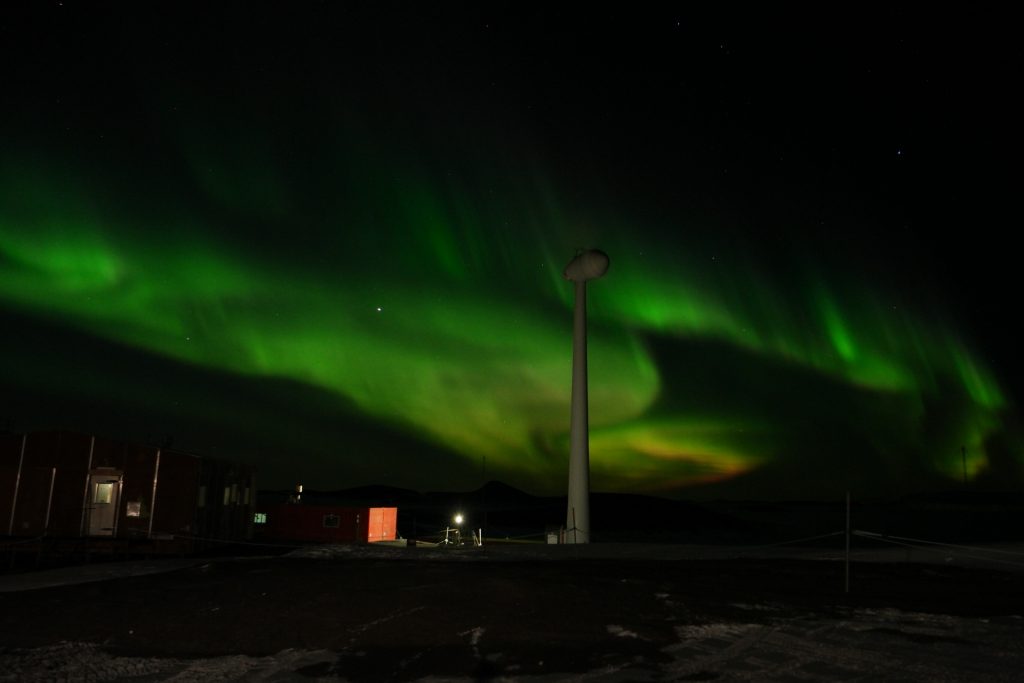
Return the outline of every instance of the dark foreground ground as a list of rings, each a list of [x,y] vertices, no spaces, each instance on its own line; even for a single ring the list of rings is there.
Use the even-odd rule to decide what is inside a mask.
[[[446,558],[398,548],[394,557],[256,558],[211,561],[171,572],[90,583],[0,593],[0,680],[282,680],[343,679],[351,681],[458,680],[632,681],[665,680],[912,680],[917,681],[1020,680],[1024,666],[1024,573],[915,564],[855,563],[850,595],[843,594],[843,566],[839,562],[784,560],[699,560],[531,558],[528,552],[494,559],[460,550]]]

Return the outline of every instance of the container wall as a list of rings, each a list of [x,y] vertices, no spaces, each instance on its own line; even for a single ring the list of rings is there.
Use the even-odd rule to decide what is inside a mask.
[[[333,506],[315,506],[300,504],[281,504],[269,506],[259,506],[259,511],[265,518],[265,522],[257,527],[259,536],[268,540],[319,543],[346,543],[367,541],[367,528],[370,516],[368,508],[352,508]]]
[[[52,502],[50,498],[51,484],[54,468],[29,466],[22,469],[17,504],[14,514],[13,536],[36,537],[43,536],[46,530],[47,518],[52,506]]]
[[[156,499],[153,511],[153,535],[158,538],[170,535],[191,537],[195,535],[195,521],[199,489],[200,469],[200,457],[174,451],[162,450],[161,455]]]
[[[59,536],[78,536],[81,530],[84,507],[84,497],[92,438],[88,435],[66,432],[42,432],[29,434],[26,440],[25,466],[43,469],[56,469],[53,479],[52,498],[49,502],[49,522],[46,535]],[[21,504],[21,496],[19,492],[19,508]],[[32,493],[33,497],[40,494]],[[26,500],[26,504],[33,504]]]
[[[367,541],[372,542],[383,541],[396,539],[397,517],[397,508],[393,507],[386,508],[370,508],[368,511],[368,520]]]
[[[195,523],[197,535],[204,538],[224,540],[238,540],[251,538],[253,514],[255,509],[255,499],[254,476],[252,468],[219,460],[202,459],[200,475],[200,488],[197,499]]]
[[[154,485],[154,478],[157,474],[158,461],[161,457],[160,450],[154,447],[116,442],[111,442],[112,455],[120,451],[120,460],[124,463],[121,498],[119,505],[118,537],[129,538],[148,538],[153,507]]]

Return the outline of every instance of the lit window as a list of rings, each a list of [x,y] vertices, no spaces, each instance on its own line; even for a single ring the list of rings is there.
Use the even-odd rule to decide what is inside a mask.
[[[141,517],[141,501],[128,501],[126,508],[126,513],[127,517]]]
[[[267,518],[266,513],[257,512],[254,516],[254,524],[266,524]]]
[[[323,516],[323,527],[328,528],[338,528],[340,524],[340,519],[338,515],[332,514],[327,514]]]
[[[199,488],[197,498],[197,507],[205,507],[206,499],[206,486],[202,484]]]
[[[96,483],[94,492],[93,503],[98,504],[111,504],[113,497],[114,482],[106,482],[104,483]]]
[[[226,506],[230,504],[231,500],[231,488],[232,487],[228,486],[224,488],[223,505]]]

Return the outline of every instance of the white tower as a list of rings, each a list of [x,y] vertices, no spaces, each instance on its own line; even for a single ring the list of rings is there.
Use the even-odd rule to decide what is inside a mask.
[[[609,258],[604,252],[597,250],[588,250],[577,255],[566,267],[563,274],[565,279],[575,282],[575,295],[573,341],[572,397],[570,432],[570,451],[566,543],[590,543],[590,533],[589,494],[590,490],[589,467],[586,313],[586,281],[604,276],[609,266]]]

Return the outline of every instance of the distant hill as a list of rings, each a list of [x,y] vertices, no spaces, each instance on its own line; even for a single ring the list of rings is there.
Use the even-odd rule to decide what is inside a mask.
[[[695,503],[639,494],[593,493],[591,499],[592,538],[597,541],[713,544],[768,544],[810,538],[845,530],[845,505],[843,501],[718,501]],[[455,525],[455,514],[462,514],[464,529],[484,529],[485,536],[542,539],[546,530],[565,526],[566,504],[565,496],[535,496],[498,481],[491,481],[474,490],[459,492],[421,492],[389,486],[365,486],[333,491],[307,491],[302,494],[302,504],[352,506],[390,506],[399,507],[399,533],[406,537],[430,538]],[[1024,538],[1024,494],[955,491],[888,501],[852,501],[852,528],[942,542],[1014,540]],[[270,504],[288,502],[293,491],[260,491],[258,501]]]

